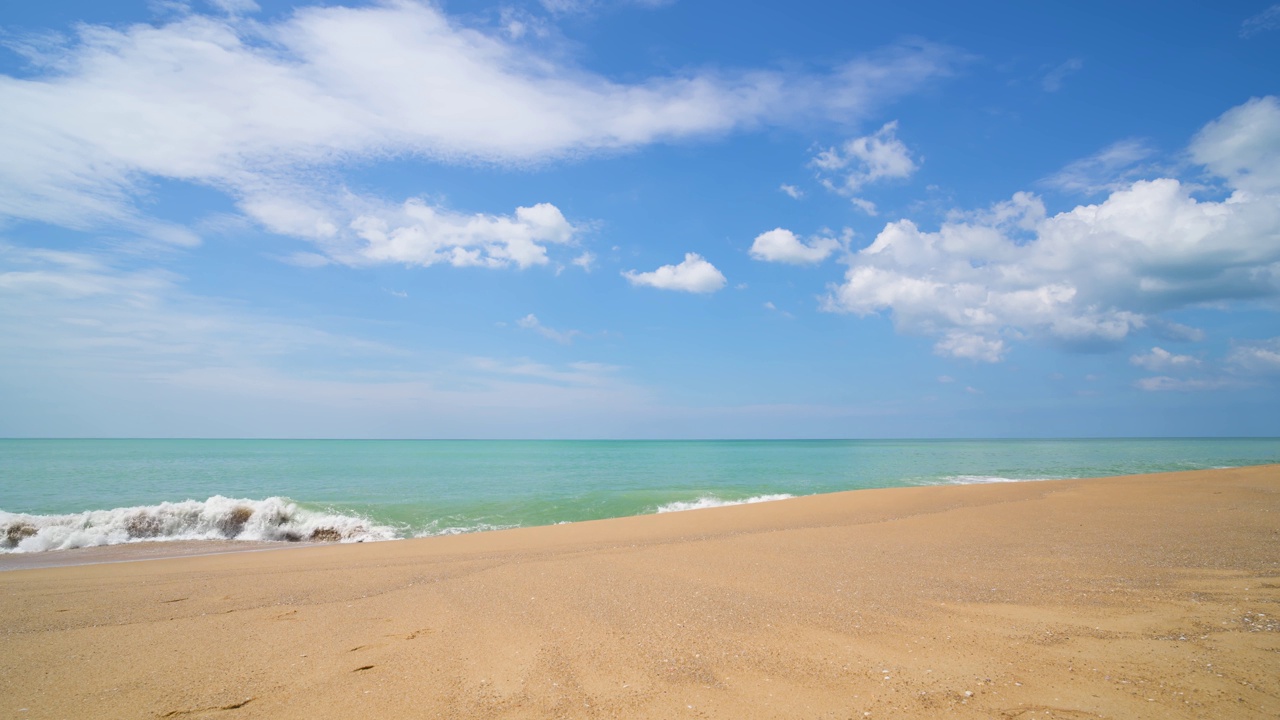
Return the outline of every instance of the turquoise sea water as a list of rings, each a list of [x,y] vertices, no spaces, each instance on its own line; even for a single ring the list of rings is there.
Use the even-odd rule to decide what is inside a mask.
[[[0,440],[0,551],[25,552],[146,540],[235,538],[261,540],[328,539],[373,540],[606,518],[863,488],[1084,477],[1280,463],[1280,439],[1181,439],[821,441],[428,441],[239,440]]]

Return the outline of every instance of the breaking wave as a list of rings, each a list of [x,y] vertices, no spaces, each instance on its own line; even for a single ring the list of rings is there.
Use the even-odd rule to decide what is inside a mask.
[[[261,500],[237,499],[215,496],[203,501],[190,500],[62,515],[35,515],[0,512],[0,553],[45,551],[149,541],[206,540],[357,542],[395,539],[398,535],[394,528],[374,524],[361,517],[308,510],[285,498],[272,497]]]
[[[655,512],[660,513],[665,513],[708,508],[765,502],[788,499],[793,497],[793,495],[783,493],[756,496],[740,500],[724,500],[710,495],[706,495],[692,501],[676,501],[659,506]]]
[[[962,485],[979,484],[1002,483],[1030,482],[1057,479],[1061,478],[1038,477],[1018,478],[1013,478],[998,476],[972,475],[953,475],[940,478],[938,482],[944,484],[955,484]]]

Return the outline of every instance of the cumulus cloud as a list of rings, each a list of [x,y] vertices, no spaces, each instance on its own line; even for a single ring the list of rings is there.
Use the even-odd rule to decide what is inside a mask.
[[[651,272],[624,271],[622,274],[632,285],[695,293],[710,293],[722,289],[727,282],[725,276],[709,262],[696,253],[686,253],[684,260],[677,265],[664,265]]]
[[[530,164],[812,117],[849,120],[948,71],[962,58],[947,47],[906,43],[849,62],[823,75],[751,70],[686,72],[622,83],[565,63],[554,51],[539,51],[507,39],[507,31],[467,28],[430,3],[397,0],[365,7],[303,6],[284,18],[260,22],[237,16],[253,7],[247,0],[214,0],[228,15],[187,14],[165,25],[81,25],[72,39],[25,42],[34,72],[25,77],[0,76],[0,215],[76,228],[150,226],[143,199],[156,179],[195,183],[226,193],[256,219],[275,188],[292,188],[291,194],[341,194],[340,170],[351,163],[402,155],[450,163]],[[302,237],[346,232],[352,217],[320,221],[305,211],[295,224],[274,221],[270,228],[300,227]]]
[[[1280,337],[1262,340],[1243,342],[1237,344],[1227,356],[1227,363],[1235,370],[1250,374],[1280,374]]]
[[[920,166],[906,145],[896,137],[898,122],[893,120],[881,127],[876,133],[848,140],[841,145],[821,150],[813,159],[810,164],[819,171],[819,180],[830,190],[854,198],[866,185],[885,180],[899,180],[909,178]],[[859,203],[858,206],[866,210],[866,205]],[[875,214],[873,205],[868,214]]]
[[[245,213],[272,232],[308,239],[316,243],[325,253],[317,259],[355,266],[390,263],[412,266],[447,264],[457,267],[522,268],[548,264],[548,247],[555,245],[573,245],[578,231],[553,204],[544,203],[518,208],[510,215],[456,212],[417,197],[395,204],[350,193],[336,193],[329,198],[294,188],[278,187],[270,190],[256,191],[241,204]]]
[[[1199,367],[1201,363],[1200,359],[1187,355],[1177,355],[1159,347],[1153,347],[1148,353],[1130,356],[1130,362],[1134,365],[1155,372],[1163,371],[1171,369],[1187,369]]]
[[[888,311],[901,331],[939,337],[935,349],[940,355],[995,361],[1005,357],[1013,341],[1036,337],[1078,350],[1111,349],[1136,331],[1162,323],[1159,313],[1193,305],[1280,296],[1280,149],[1280,105],[1275,98],[1261,98],[1232,109],[1205,127],[1192,142],[1191,155],[1225,183],[1231,194],[1221,201],[1202,201],[1193,196],[1195,188],[1172,178],[1137,181],[1111,193],[1104,201],[1048,216],[1041,199],[1024,192],[981,213],[954,213],[934,232],[924,231],[908,219],[887,224],[871,245],[850,256],[844,283],[832,287],[822,303],[825,310],[865,315]]]
[[[802,198],[804,194],[802,190],[795,186],[783,183],[779,186],[779,190],[793,199],[798,199]]]
[[[752,258],[764,261],[802,265],[820,263],[844,245],[840,239],[828,236],[815,236],[807,242],[802,241],[791,231],[781,228],[776,228],[759,235],[755,238],[749,251]]]

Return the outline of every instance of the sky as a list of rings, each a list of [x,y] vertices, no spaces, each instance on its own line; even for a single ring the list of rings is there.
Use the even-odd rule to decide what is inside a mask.
[[[540,0],[294,4],[267,0],[53,1],[5,4],[0,20],[0,437],[730,438],[1280,436],[1280,5],[1269,2],[729,2],[681,0]]]

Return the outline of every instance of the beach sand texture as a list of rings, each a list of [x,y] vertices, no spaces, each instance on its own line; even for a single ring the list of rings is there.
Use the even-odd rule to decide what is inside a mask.
[[[750,505],[452,537],[0,572],[0,718],[31,718],[935,718],[1280,718],[1280,465],[1104,479],[868,490]]]

